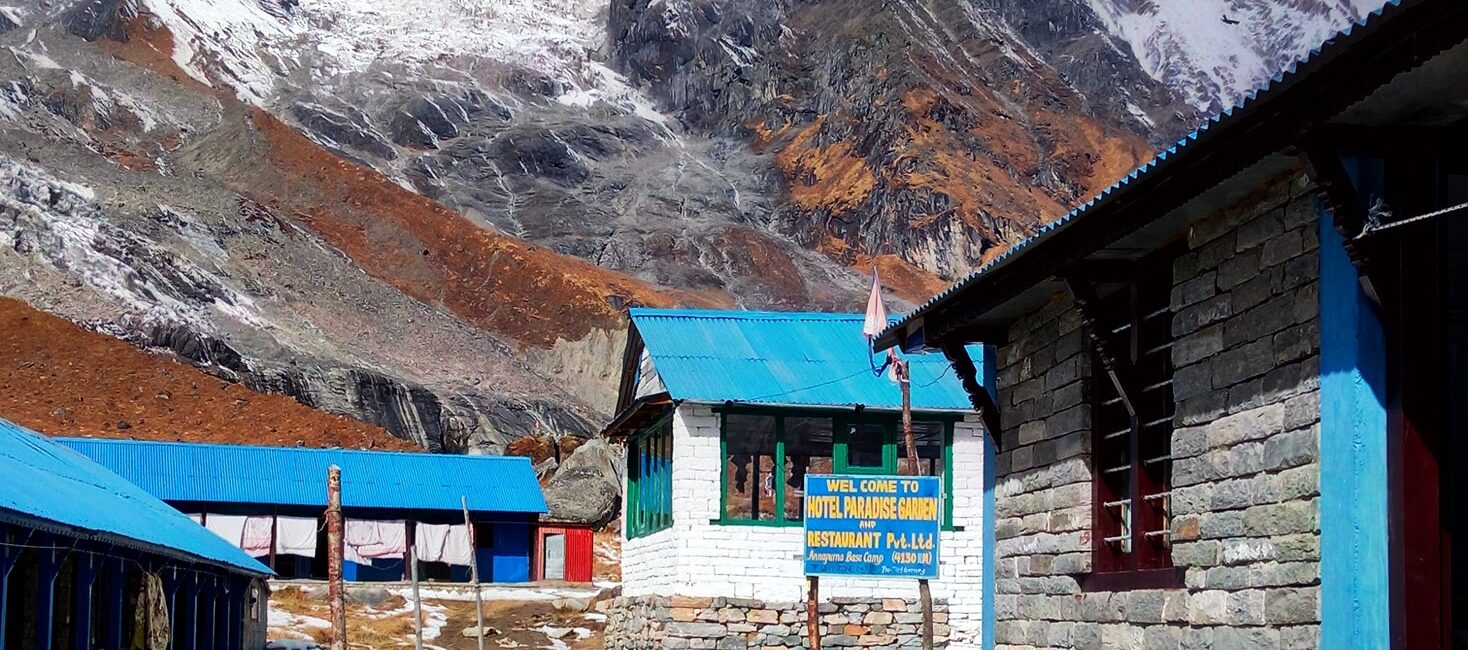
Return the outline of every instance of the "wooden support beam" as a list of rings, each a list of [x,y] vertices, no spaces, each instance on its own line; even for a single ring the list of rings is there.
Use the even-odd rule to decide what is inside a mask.
[[[74,616],[72,622],[71,631],[74,650],[91,650],[93,599],[93,591],[96,577],[101,573],[101,557],[91,553],[83,552],[75,555],[73,562],[73,575],[72,588]]]
[[[171,650],[197,650],[199,597],[201,586],[196,576],[190,573],[183,573],[178,576],[179,592],[175,598],[175,606],[169,610],[173,618],[171,629]]]
[[[105,648],[122,648],[127,575],[127,560],[120,557],[109,557],[104,560],[102,571],[105,576],[103,593],[100,594],[103,604],[104,619],[102,623],[103,631],[101,646]]]
[[[1379,308],[1383,305],[1381,271],[1369,244],[1358,239],[1368,225],[1367,201],[1377,197],[1362,197],[1356,189],[1334,140],[1324,135],[1317,135],[1301,147],[1300,156],[1308,176],[1318,187],[1322,208],[1332,215],[1336,230],[1344,237],[1343,246],[1353,266],[1357,267],[1360,284],[1367,297]]]
[[[1134,420],[1138,418],[1137,400],[1140,396],[1140,388],[1133,378],[1133,371],[1129,356],[1122,353],[1130,346],[1123,346],[1112,337],[1100,320],[1096,311],[1100,304],[1093,285],[1074,277],[1066,277],[1066,284],[1076,304],[1103,370],[1115,388],[1129,414]]]
[[[52,650],[54,645],[55,595],[56,580],[70,550],[59,547],[68,540],[55,535],[40,535],[38,542],[40,560],[38,570],[36,610],[35,617],[35,638],[37,650]]]
[[[988,389],[979,382],[976,367],[963,344],[950,344],[943,347],[943,351],[965,391],[969,396],[972,406],[979,414],[986,430],[993,441],[996,450],[1001,449],[1000,422],[999,411]]]

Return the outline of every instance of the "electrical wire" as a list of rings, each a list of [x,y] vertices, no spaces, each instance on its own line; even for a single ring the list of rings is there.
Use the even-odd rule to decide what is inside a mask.
[[[918,386],[920,388],[925,388],[933,386],[945,377],[951,368],[951,365],[945,364],[941,373],[930,381]]]
[[[848,380],[869,371],[866,369],[861,369],[851,374],[841,377],[812,385],[746,399],[741,401],[761,401],[773,398],[822,387]]]
[[[1360,239],[1377,232],[1446,215],[1468,209],[1468,202],[1455,205],[1418,216],[1385,223],[1368,223],[1354,239]]]

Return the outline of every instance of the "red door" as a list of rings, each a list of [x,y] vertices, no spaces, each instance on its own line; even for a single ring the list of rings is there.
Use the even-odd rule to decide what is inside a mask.
[[[566,549],[565,566],[566,580],[572,582],[591,582],[592,578],[593,554],[593,534],[589,528],[567,528],[566,533]]]

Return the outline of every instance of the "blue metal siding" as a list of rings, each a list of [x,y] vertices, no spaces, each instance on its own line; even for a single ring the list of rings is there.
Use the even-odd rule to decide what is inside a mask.
[[[0,490],[0,517],[21,525],[52,524],[73,532],[121,542],[131,541],[138,550],[168,555],[190,557],[260,575],[270,574],[270,570],[142,489],[86,457],[54,441],[0,419],[0,476],[4,476],[4,488]]]
[[[862,314],[633,309],[630,316],[670,396],[678,400],[715,403],[732,402],[762,404],[841,407],[862,405],[868,408],[897,409],[902,405],[897,383],[871,372],[873,365],[880,365],[884,355],[872,355],[862,333]],[[920,410],[971,410],[971,404],[944,356],[936,354],[907,355],[911,367],[913,408]]]
[[[530,578],[530,554],[531,530],[529,524],[519,523],[498,523],[492,526],[493,544],[490,550],[490,561],[487,565],[482,554],[480,558],[481,567],[490,566],[490,572],[483,580],[499,583],[528,582]]]
[[[342,506],[349,508],[436,510],[461,511],[461,496],[467,497],[469,509],[476,512],[546,513],[546,505],[529,458],[243,446],[204,444],[84,439],[58,439],[61,443],[81,452],[165,501],[326,507],[326,472],[332,463],[342,468]]]

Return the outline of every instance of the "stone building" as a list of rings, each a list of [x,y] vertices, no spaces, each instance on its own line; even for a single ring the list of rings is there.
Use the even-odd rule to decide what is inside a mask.
[[[1468,129],[1468,44],[1468,6],[1454,1],[1402,0],[1336,37],[1245,102],[1206,124],[1110,189],[899,320],[878,338],[877,347],[944,350],[980,411],[996,417],[994,633],[984,645],[1005,648],[1448,648],[1465,626],[1462,562],[1450,568],[1446,557],[1466,553],[1464,536],[1448,536],[1468,499],[1468,482],[1446,469],[1465,460],[1468,409],[1449,398],[1468,389],[1468,257]],[[965,350],[977,344],[994,353],[973,360]]]
[[[608,648],[801,646],[805,625],[801,491],[805,474],[909,474],[898,422],[901,403],[899,385],[872,370],[875,363],[862,333],[862,315],[633,309],[618,415],[606,433],[628,443],[628,481],[624,501],[623,598],[613,604],[607,637]],[[942,477],[945,521],[939,540],[940,577],[932,582],[938,637],[954,648],[977,646],[987,605],[986,524],[985,438],[965,394],[940,354],[912,357],[914,428],[921,474]],[[821,581],[822,616],[829,645],[895,646],[916,639],[920,617],[913,580],[826,578]]]

